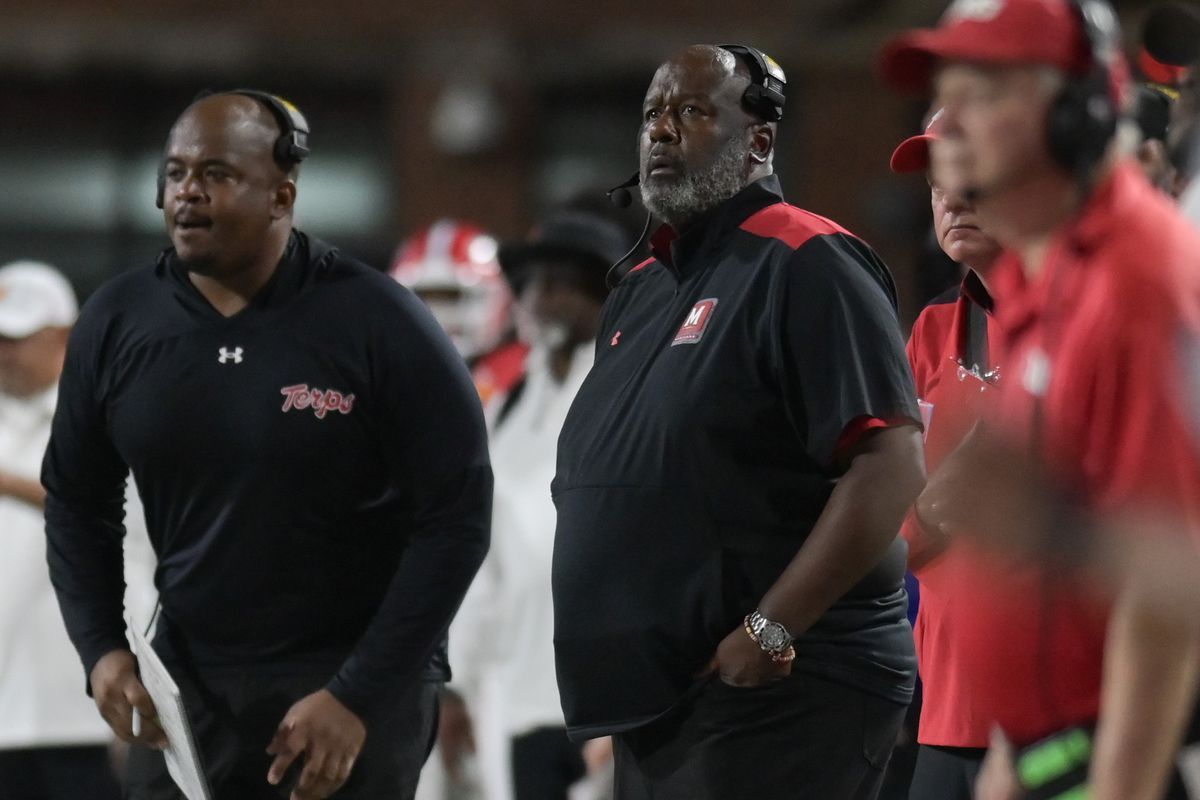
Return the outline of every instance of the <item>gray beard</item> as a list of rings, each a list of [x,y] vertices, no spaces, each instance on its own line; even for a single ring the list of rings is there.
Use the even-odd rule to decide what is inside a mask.
[[[702,172],[688,173],[672,183],[662,184],[648,178],[640,183],[640,190],[643,204],[651,213],[676,229],[703,213],[735,195],[746,185],[749,175],[749,145],[739,135],[730,139],[708,168]]]

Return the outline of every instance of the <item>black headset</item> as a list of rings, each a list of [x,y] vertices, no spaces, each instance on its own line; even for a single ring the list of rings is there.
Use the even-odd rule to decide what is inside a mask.
[[[750,84],[743,93],[742,100],[746,107],[765,121],[772,122],[781,120],[785,101],[786,79],[783,70],[775,60],[758,49],[749,46],[734,44],[722,44],[717,47],[729,52],[748,66],[750,73]]]
[[[309,155],[310,151],[307,142],[309,127],[306,119],[296,106],[281,97],[262,91],[249,89],[238,89],[221,92],[204,91],[197,95],[193,103],[207,97],[217,95],[239,95],[249,97],[259,102],[269,110],[277,121],[281,134],[275,141],[272,152],[275,162],[285,173],[289,172]],[[164,167],[160,165],[157,178],[156,206],[161,209],[164,205],[166,177]]]
[[[1087,74],[1080,77],[1070,77],[1052,105],[1047,120],[1048,145],[1051,156],[1064,168],[1083,178],[1101,158],[1116,130],[1118,119],[1118,110],[1112,92],[1112,69],[1120,51],[1120,31],[1114,11],[1106,0],[1072,0],[1071,4],[1079,17],[1089,53],[1090,63]]]

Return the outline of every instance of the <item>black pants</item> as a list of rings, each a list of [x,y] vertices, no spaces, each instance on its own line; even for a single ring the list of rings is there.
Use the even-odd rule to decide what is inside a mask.
[[[1186,729],[1180,754],[1183,763],[1177,759],[1164,800],[1198,800],[1200,796],[1200,767],[1197,763],[1200,759],[1196,752],[1200,749],[1200,704],[1198,704]],[[1188,778],[1184,777],[1183,769],[1188,771]]]
[[[511,741],[511,758],[515,800],[567,800],[567,791],[571,784],[582,778],[586,770],[582,755],[582,746],[568,740],[565,727],[541,727],[515,737]]]
[[[273,758],[265,751],[285,713],[294,702],[324,686],[331,673],[296,675],[201,675],[176,669],[172,673],[181,691],[214,800],[286,800],[301,771],[303,758],[299,757],[277,787],[270,786],[265,778]],[[333,797],[339,800],[410,800],[414,795],[420,771],[432,747],[436,728],[438,683],[421,682],[385,705],[392,713],[379,713],[379,718],[368,722],[366,742],[347,783]],[[126,797],[130,800],[184,800],[167,772],[162,753],[136,745],[130,748]]]
[[[759,688],[739,689],[713,679],[697,695],[646,726],[614,736],[616,800],[852,800],[873,800],[878,792],[886,764],[903,721],[905,706],[828,680],[804,674],[795,674],[782,681]]]
[[[920,745],[916,764],[908,800],[971,800],[974,794],[974,784],[986,752],[986,748],[963,748]]]
[[[0,799],[12,800],[118,800],[120,792],[106,746],[71,746],[0,750]]]

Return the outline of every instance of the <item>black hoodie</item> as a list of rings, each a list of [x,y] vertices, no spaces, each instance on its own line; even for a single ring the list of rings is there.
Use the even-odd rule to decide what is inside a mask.
[[[244,310],[226,319],[193,287],[172,249],[164,252],[154,267],[125,273],[105,284],[85,306],[71,337],[44,469],[49,566],[67,627],[88,674],[102,654],[123,646],[121,545],[124,477],[132,469],[159,561],[155,577],[163,610],[155,645],[167,663],[260,670],[329,667],[331,691],[362,717],[383,693],[419,678],[445,678],[444,632],[488,547],[492,482],[480,405],[462,360],[418,299],[387,277],[296,231],[273,277]]]

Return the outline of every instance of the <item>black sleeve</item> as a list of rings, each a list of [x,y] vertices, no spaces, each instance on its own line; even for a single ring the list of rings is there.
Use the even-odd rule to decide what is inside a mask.
[[[380,433],[394,488],[410,510],[411,537],[396,573],[372,622],[327,688],[358,715],[368,717],[390,690],[416,679],[440,642],[488,549],[491,517],[492,478],[481,405],[464,363],[428,312],[413,295],[400,290],[396,324],[373,335],[371,380],[383,402]]]
[[[787,410],[812,460],[824,466],[832,465],[840,438],[853,420],[870,416],[890,423],[904,418],[920,425],[914,386],[898,321],[894,284],[883,262],[861,241],[844,234],[813,237],[794,253],[781,295],[782,319],[774,329],[782,331],[780,354],[781,376]]]
[[[101,346],[108,339],[87,308],[70,336],[51,435],[42,470],[42,482],[46,489],[45,513],[48,567],[68,633],[81,658],[87,677],[98,659],[110,650],[129,647],[124,634],[123,611],[124,580],[122,551],[125,486],[128,470],[110,438],[98,378]]]

